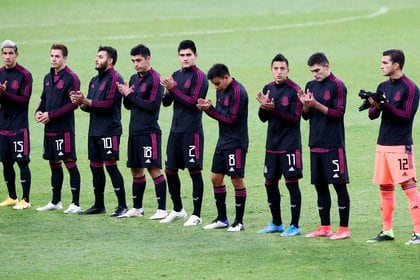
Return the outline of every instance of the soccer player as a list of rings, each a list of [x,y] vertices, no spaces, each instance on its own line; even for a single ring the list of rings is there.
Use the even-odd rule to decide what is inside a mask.
[[[247,193],[243,178],[245,174],[245,164],[248,145],[248,127],[247,123],[248,109],[248,97],[245,88],[231,76],[226,65],[222,64],[215,64],[209,70],[207,76],[216,89],[216,98],[217,102],[215,108],[210,100],[200,99],[198,101],[197,107],[201,110],[205,111],[208,116],[218,121],[219,127],[219,136],[213,157],[211,178],[218,215],[216,219],[210,224],[204,226],[204,229],[210,229],[225,228],[229,226],[226,208],[226,186],[224,182],[224,175],[230,176],[235,190],[235,198],[236,216],[234,221],[227,230],[230,232],[238,232],[244,230],[243,219]]]
[[[129,84],[118,84],[118,88],[120,92],[124,97],[123,103],[126,108],[131,111],[129,130],[128,149],[128,158],[127,165],[131,170],[133,179],[132,183],[133,207],[120,217],[140,217],[144,215],[143,205],[143,197],[146,186],[146,179],[144,169],[146,168],[153,179],[158,206],[156,213],[150,219],[161,219],[167,215],[166,206],[166,181],[161,171],[161,130],[159,126],[158,121],[160,106],[163,94],[163,87],[160,83],[160,76],[151,66],[151,53],[149,48],[142,44],[140,44],[131,49],[130,55],[134,68],[137,72],[131,76]]]
[[[271,72],[274,80],[264,86],[263,90],[257,94],[257,99],[260,104],[258,115],[262,122],[268,122],[267,132],[265,162],[264,171],[266,192],[268,202],[272,216],[272,222],[257,233],[267,233],[280,232],[282,236],[293,236],[300,235],[299,222],[301,206],[301,193],[299,187],[299,179],[302,178],[302,166],[300,122],[302,111],[302,103],[299,101],[297,93],[301,88],[287,76],[290,70],[288,61],[282,54],[278,54],[272,59],[271,66]],[[285,179],[285,183],[290,195],[291,215],[291,222],[289,227],[284,232],[284,226],[282,222],[280,204],[281,200],[278,183],[283,175]]]
[[[110,217],[115,217],[120,216],[127,212],[127,208],[123,178],[118,168],[120,136],[122,132],[121,117],[121,109],[122,95],[118,92],[117,83],[123,84],[123,80],[120,74],[116,71],[114,67],[117,61],[117,50],[109,46],[99,46],[95,60],[95,68],[99,74],[91,79],[87,96],[85,97],[81,91],[75,91],[71,92],[71,97],[72,101],[80,106],[82,110],[88,112],[90,116],[88,139],[88,157],[90,161],[90,167],[92,174],[95,199],[94,205],[91,208],[79,213],[83,215],[106,213],[104,202],[104,192],[106,179],[103,166],[105,165],[107,171],[111,179],[114,190],[118,200],[118,205]]]
[[[309,121],[309,139],[311,170],[311,182],[316,187],[318,208],[321,224],[314,232],[306,235],[306,237],[329,237],[334,240],[345,239],[350,237],[350,233],[348,225],[349,220],[350,200],[347,188],[349,181],[345,150],[344,116],[346,104],[346,96],[347,90],[343,82],[331,72],[329,62],[325,54],[318,51],[310,56],[307,63],[315,79],[306,83],[305,92],[301,91],[297,92],[303,105],[303,118]],[[340,223],[337,231],[333,235],[330,219],[331,198],[328,184],[332,184],[337,194]]]
[[[68,48],[62,44],[53,44],[50,49],[50,59],[51,67],[50,72],[45,75],[43,83],[43,89],[40,103],[37,108],[34,116],[36,121],[45,125],[44,130],[44,151],[43,158],[49,161],[51,172],[52,200],[46,205],[35,209],[38,211],[59,210],[63,209],[61,198],[61,193],[63,182],[63,176],[62,161],[69,172],[72,201],[64,213],[78,213],[82,210],[79,203],[80,185],[80,174],[76,163],[75,134],[75,127],[74,110],[77,109],[77,104],[72,103],[70,99],[70,91],[80,91],[80,81],[76,73],[71,70],[66,64],[68,53]]]
[[[17,45],[13,41],[5,40],[1,45],[2,58],[4,66],[0,68],[0,160],[3,164],[3,174],[8,190],[8,196],[4,201],[0,203],[0,206],[13,206],[13,208],[18,210],[30,208],[31,206],[29,199],[31,183],[31,174],[29,166],[30,156],[30,146],[28,116],[28,108],[32,90],[32,76],[30,72],[16,62],[19,54]],[[16,178],[14,167],[15,161],[20,169],[20,179],[23,191],[22,200],[18,201],[15,182]]]
[[[403,72],[405,57],[402,50],[392,49],[383,52],[381,67],[382,74],[389,78],[378,85],[377,91],[385,94],[387,100],[383,105],[369,98],[370,107],[368,114],[369,118],[373,120],[381,117],[380,129],[376,147],[375,168],[373,182],[380,185],[382,220],[383,224],[382,231],[374,238],[367,242],[391,241],[395,239],[393,231],[393,216],[395,205],[395,185],[399,183],[409,202],[409,209],[414,229],[412,237],[406,244],[420,244],[420,197],[417,186],[414,149],[412,135],[413,120],[419,104],[419,89],[414,82],[407,78]]]
[[[181,196],[181,184],[178,172],[179,169],[187,168],[189,172],[192,182],[193,213],[184,224],[184,226],[195,226],[202,223],[201,216],[201,211],[204,185],[202,175],[204,140],[202,124],[202,113],[196,106],[198,98],[205,98],[208,88],[208,82],[205,74],[196,65],[196,60],[198,55],[194,41],[188,40],[180,41],[178,48],[178,58],[181,65],[181,69],[173,73],[171,77],[161,77],[161,83],[166,89],[162,102],[163,106],[167,107],[173,104],[173,115],[171,127],[167,145],[166,155],[165,170],[169,191],[173,205],[173,209],[168,216],[160,221],[162,223],[168,223],[178,219],[186,218],[187,214],[183,207]]]

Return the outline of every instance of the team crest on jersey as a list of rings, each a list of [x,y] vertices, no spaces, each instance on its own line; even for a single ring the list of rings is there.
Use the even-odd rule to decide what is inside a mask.
[[[399,101],[401,100],[401,92],[397,91],[399,92],[396,92],[395,96],[394,94],[394,101],[398,102]]]
[[[102,91],[105,89],[106,83],[104,82],[100,85],[99,90]]]
[[[281,100],[281,105],[284,106],[288,106],[289,104],[289,98],[287,96],[283,96]]]
[[[17,80],[13,80],[11,84],[11,88],[15,90],[17,90],[19,88],[19,84]]]
[[[330,100],[331,96],[330,92],[331,91],[327,90],[324,92],[323,99],[327,101],[328,100]]]
[[[140,90],[142,93],[146,92],[147,88],[147,87],[146,83],[143,83],[140,88]]]
[[[226,96],[224,102],[224,106],[229,106],[229,97]]]
[[[64,81],[63,80],[59,80],[57,84],[57,88],[61,90],[62,88],[63,90],[64,85]]]
[[[191,84],[191,80],[189,78],[184,84],[184,88],[188,88],[186,89],[190,88]]]
[[[45,84],[45,85],[47,88],[50,84],[48,80]]]

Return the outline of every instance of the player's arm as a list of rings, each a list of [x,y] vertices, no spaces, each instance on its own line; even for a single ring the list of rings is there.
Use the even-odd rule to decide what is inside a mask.
[[[302,114],[302,110],[303,105],[302,104],[298,99],[297,91],[290,100],[289,102],[289,106],[284,109],[286,110],[281,110],[277,107],[274,107],[273,114],[278,117],[282,119],[290,122],[295,123],[299,120]]]
[[[418,89],[418,88],[414,86],[412,87],[407,87],[406,92],[408,93],[406,94],[402,94],[402,96],[406,96],[407,97],[403,100],[403,104],[402,109],[400,109],[390,104],[390,102],[385,102],[383,105],[383,111],[385,111],[390,112],[393,116],[394,117],[401,120],[406,121],[412,118],[417,108],[419,100],[418,99],[419,94]]]
[[[55,109],[48,112],[48,116],[50,120],[52,120],[62,116],[78,108],[77,104],[76,104],[71,101],[70,92],[75,91],[80,91],[80,80],[77,78],[73,78],[66,89],[65,88],[64,92],[68,93],[63,95],[63,103],[62,101],[63,106],[56,108]]]
[[[208,88],[208,82],[206,76],[201,72],[195,72],[195,74],[191,80],[191,85],[189,91],[190,95],[184,92],[175,86],[169,89],[174,99],[187,107],[191,108],[195,108],[197,103],[198,98],[205,98]]]
[[[233,88],[234,92],[233,95],[232,102],[230,102],[230,106],[228,111],[223,111],[220,109],[216,107],[211,106],[206,112],[209,116],[221,122],[228,124],[232,124],[236,122],[239,118],[240,117],[240,113],[246,110],[246,104],[244,98],[246,94],[241,94],[241,91],[239,87],[235,86]]]
[[[10,102],[24,105],[29,104],[30,97],[32,92],[32,82],[33,84],[32,75],[28,72],[23,72],[24,74],[24,79],[22,85],[17,93],[18,94],[13,94],[7,91],[7,87],[5,90],[1,95],[4,100]]]

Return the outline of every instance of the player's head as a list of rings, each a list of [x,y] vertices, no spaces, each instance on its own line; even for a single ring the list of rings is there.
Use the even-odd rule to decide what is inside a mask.
[[[324,80],[326,78],[330,75],[329,62],[325,54],[321,52],[316,52],[311,55],[308,59],[307,64],[309,66],[310,70],[312,73],[315,80],[320,81]]]
[[[17,44],[10,40],[6,40],[1,44],[2,58],[5,68],[11,68],[15,67],[17,62],[16,61],[19,53],[18,52]]]
[[[232,81],[232,77],[231,77],[227,66],[223,64],[214,64],[209,70],[207,74],[207,78],[208,78],[218,91],[224,91],[229,86]]]
[[[132,63],[135,70],[140,73],[143,73],[150,69],[151,53],[149,48],[142,44],[140,44],[132,48],[130,52],[131,58]]]
[[[390,50],[386,50],[383,52],[383,56],[389,56],[391,62],[395,64],[398,64],[401,70],[403,69],[405,62],[405,57],[403,51],[399,49],[388,49]]]
[[[178,48],[178,53],[182,50],[190,49],[193,53],[195,56],[197,53],[197,52],[195,44],[192,40],[184,40],[180,42]]]
[[[61,53],[63,57],[67,57],[68,55],[68,49],[64,44],[60,44],[56,43],[51,46],[50,50],[57,50],[61,51]]]
[[[116,64],[117,60],[117,50],[114,48],[110,46],[101,46],[98,48],[98,52],[106,52],[108,59],[112,59],[112,62],[111,62],[113,66]]]
[[[277,84],[283,83],[288,78],[289,68],[289,64],[287,59],[282,54],[278,54],[272,59],[271,66],[271,71],[274,79]]]
[[[196,47],[194,42],[190,40],[183,40],[185,41],[181,41],[178,47],[178,58],[182,68],[189,68],[195,65],[196,59],[198,55],[197,54]]]

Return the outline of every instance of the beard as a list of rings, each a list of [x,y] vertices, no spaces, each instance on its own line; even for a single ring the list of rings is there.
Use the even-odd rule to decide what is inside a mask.
[[[102,72],[106,70],[107,66],[106,62],[100,64],[97,64],[99,65],[95,67],[96,70],[100,72]]]

